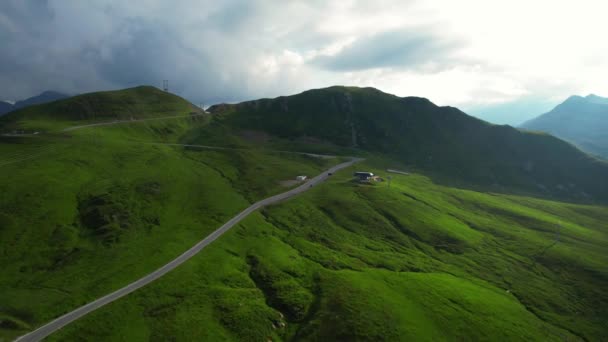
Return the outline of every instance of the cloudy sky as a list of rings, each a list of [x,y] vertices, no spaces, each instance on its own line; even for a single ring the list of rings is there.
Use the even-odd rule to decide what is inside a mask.
[[[283,95],[337,84],[371,86],[402,96],[424,96],[441,105],[451,105],[495,122],[515,124],[546,111],[572,94],[608,95],[608,46],[604,37],[608,30],[607,9],[602,0],[509,0],[377,0],[371,1],[327,0],[290,1],[286,0],[226,0],[220,1],[170,0],[0,0],[0,83],[0,99],[19,100],[48,89],[71,93],[120,88],[144,84],[161,86],[163,79],[169,79],[171,91],[198,103],[209,104]]]

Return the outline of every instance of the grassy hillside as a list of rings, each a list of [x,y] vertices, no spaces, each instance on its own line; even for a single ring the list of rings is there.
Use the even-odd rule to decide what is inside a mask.
[[[9,340],[132,281],[168,262],[254,201],[285,190],[297,174],[313,175],[340,161],[275,150],[304,150],[347,155],[362,154],[368,161],[332,176],[329,182],[291,200],[255,213],[194,258],[159,280],[57,332],[49,340],[203,340],[276,341],[283,340],[597,340],[607,336],[608,278],[608,206],[573,204],[504,193],[516,189],[551,195],[581,195],[601,198],[605,184],[604,166],[554,137],[526,133],[472,119],[455,109],[437,107],[424,99],[394,97],[372,89],[336,88],[307,92],[297,96],[215,108],[216,115],[121,123],[62,132],[63,127],[120,119],[188,114],[192,105],[174,96],[146,86],[118,92],[89,94],[11,114],[1,127],[48,128],[52,133],[15,137],[0,137],[0,268],[0,340]],[[354,170],[370,170],[386,178],[383,169],[412,167],[423,172],[394,176],[389,188],[387,181],[364,186],[350,180]],[[497,193],[457,189],[442,183],[456,180],[498,188]],[[172,146],[158,143],[191,143],[232,147],[228,149]]]
[[[575,198],[579,200],[608,200],[608,163],[600,161],[585,154],[570,144],[548,135],[523,132],[508,126],[495,126],[469,116],[453,107],[438,107],[426,99],[410,97],[402,98],[384,93],[372,88],[332,87],[324,89],[310,90],[297,95],[245,102],[237,105],[221,105],[210,108],[226,127],[264,132],[272,136],[293,140],[310,138],[344,147],[354,147],[375,153],[384,153],[422,171],[433,174],[437,179],[461,182],[470,185],[481,185],[494,191],[520,191],[558,198]]]
[[[0,119],[0,130],[5,131],[19,130],[32,131],[51,131],[70,126],[79,125],[88,123],[150,118],[167,116],[186,115],[193,112],[200,114],[201,110],[180,97],[150,86],[141,86],[124,90],[90,93],[76,96],[46,104],[30,106],[6,115]]]
[[[72,340],[84,335],[89,340],[233,340],[237,341],[284,340],[362,340],[366,341],[427,340],[597,340],[608,334],[606,327],[608,296],[604,290],[608,283],[607,229],[608,208],[570,204],[529,198],[458,190],[434,184],[427,177],[394,175],[392,184],[360,185],[350,182],[352,168],[335,175],[332,181],[297,198],[255,214],[184,266],[136,293],[104,308],[58,332],[51,340]],[[356,167],[383,173],[371,164]]]
[[[588,152],[602,157],[608,160],[608,99],[593,95],[589,95],[585,97],[572,96],[563,103],[559,105],[549,112],[542,115],[523,124],[522,127],[526,129],[548,132],[573,143]]]
[[[0,275],[0,340],[11,338],[146,274],[177,256],[214,230],[252,202],[287,189],[280,181],[293,179],[300,174],[313,175],[335,163],[339,159],[322,159],[293,154],[258,151],[201,150],[135,142],[134,140],[176,142],[178,137],[189,129],[204,122],[187,119],[171,119],[157,121],[125,124],[100,128],[91,128],[50,136],[26,137],[5,137],[0,139],[0,193],[0,266],[3,270]]]

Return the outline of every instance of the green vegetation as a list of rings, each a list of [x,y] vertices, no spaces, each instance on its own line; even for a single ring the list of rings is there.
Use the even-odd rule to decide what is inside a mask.
[[[3,137],[0,144],[0,162],[3,178],[0,184],[0,263],[3,269],[0,279],[0,340],[17,336],[59,315],[139,278],[169,261],[217,228],[252,202],[286,190],[280,181],[294,178],[300,174],[315,175],[340,160],[324,159],[289,153],[201,149],[153,144],[148,142],[176,143],[183,133],[206,122],[204,118],[159,120],[89,128],[62,133],[32,137]]]
[[[532,194],[553,198],[608,202],[608,163],[589,156],[567,143],[549,135],[523,132],[508,126],[495,126],[469,116],[454,107],[438,107],[425,98],[393,96],[372,88],[332,87],[308,91],[291,96],[245,102],[240,104],[215,106],[209,109],[221,117],[224,125],[233,128],[261,131],[273,136],[294,141],[314,139],[343,147],[356,147],[370,152],[386,154],[433,177],[437,181],[446,184],[459,184],[466,187],[479,186],[491,191]]]
[[[0,120],[2,131],[9,132],[15,130],[22,130],[27,132],[40,131],[55,131],[66,127],[98,122],[105,122],[115,120],[130,120],[181,115],[187,115],[191,113],[201,113],[201,110],[178,96],[164,92],[154,87],[148,86],[141,86],[124,90],[84,94],[46,104],[30,106],[3,116]]]
[[[336,87],[273,100],[261,100],[233,106],[215,107],[213,115],[188,116],[191,104],[153,88],[139,87],[120,92],[90,94],[20,111],[1,122],[1,130],[48,128],[53,134],[0,138],[0,242],[0,340],[15,338],[58,316],[133,281],[173,259],[252,202],[287,189],[280,181],[292,179],[299,174],[315,175],[343,158],[328,159],[275,150],[294,150],[345,155],[362,154],[367,161],[331,176],[328,181],[291,200],[257,211],[190,260],[157,281],[61,329],[48,339],[53,340],[204,340],[272,341],[287,340],[598,340],[608,335],[608,268],[608,210],[607,206],[554,201],[520,194],[605,199],[605,165],[552,137],[529,134],[471,119],[454,109],[436,107],[424,99],[395,97],[370,89]],[[386,168],[420,171],[407,175],[392,174],[391,182],[360,184],[350,179],[354,170],[369,170],[387,179]],[[132,122],[62,131],[64,127],[131,117],[140,112],[151,118],[183,114],[185,118]],[[213,145],[227,148],[185,147],[177,144]],[[90,103],[86,117],[76,115]],[[69,102],[82,106],[72,111]],[[547,191],[537,190],[541,180]]]
[[[608,283],[606,247],[608,243],[608,208],[555,202],[524,197],[482,193],[437,185],[421,175],[394,175],[391,184],[359,185],[350,181],[351,169],[335,174],[331,181],[296,198],[253,215],[184,265],[151,285],[80,320],[58,332],[51,340],[71,340],[84,335],[90,340],[176,339],[189,340],[412,340],[596,340],[608,333],[605,326],[608,297],[603,290]],[[377,172],[372,165],[358,165]]]

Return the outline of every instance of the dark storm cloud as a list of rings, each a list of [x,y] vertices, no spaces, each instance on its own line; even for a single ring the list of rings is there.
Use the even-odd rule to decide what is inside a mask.
[[[143,0],[135,3],[113,0],[86,2],[67,0],[3,0],[0,4],[0,35],[3,52],[0,56],[0,99],[21,99],[48,89],[71,93],[127,87],[142,84],[160,85],[163,79],[169,79],[171,91],[197,102],[233,101],[262,95],[271,86],[276,90],[288,87],[294,81],[278,75],[276,82],[266,82],[266,89],[257,86],[259,74],[256,64],[268,56],[282,54],[281,41],[298,41],[301,37],[285,37],[282,29],[267,33],[265,28],[275,22],[272,8],[280,9],[282,5],[259,1],[232,0],[223,2],[186,0],[173,2],[157,0]]]
[[[219,83],[221,67],[217,67],[213,56],[208,55],[205,49],[193,49],[184,41],[182,36],[160,21],[152,21],[141,18],[135,18],[124,23],[115,33],[116,37],[121,37],[115,42],[109,42],[105,45],[105,51],[97,50],[93,52],[97,61],[93,63],[97,72],[105,81],[125,87],[129,87],[144,84],[158,85],[164,79],[169,80],[170,90],[178,94],[185,96],[195,102],[213,102],[228,98],[221,92],[232,92],[239,96],[243,95],[241,90],[236,87],[226,89]]]
[[[96,51],[98,60],[95,64],[98,71],[104,78],[116,84],[133,85],[141,82],[154,84],[161,79],[165,79],[177,74],[177,61],[173,53],[178,50],[182,54],[188,54],[187,50],[180,43],[180,37],[166,28],[162,23],[152,22],[140,18],[136,18],[122,24],[115,32],[116,36],[125,38],[113,43],[109,42],[110,47],[102,58],[102,51]]]
[[[345,48],[334,56],[322,56],[316,59],[315,63],[327,69],[335,71],[353,71],[377,68],[392,67],[412,69],[429,62],[445,62],[456,46],[456,42],[448,42],[426,33],[406,31],[392,31],[361,38]]]
[[[14,95],[28,90],[26,86],[22,85],[21,79],[25,70],[32,69],[45,73],[44,63],[45,59],[35,41],[44,35],[44,27],[52,21],[52,14],[47,5],[47,1],[35,0],[27,0],[18,2],[7,1],[0,4],[0,42],[2,49],[0,56],[0,81],[3,86],[3,95],[10,99]],[[40,26],[32,24],[40,22]],[[19,23],[28,23],[28,25],[23,25]],[[26,75],[31,78],[34,75]]]
[[[114,89],[146,84],[160,86],[163,79],[169,79],[171,91],[196,102],[208,104],[277,95],[342,82],[342,71],[359,70],[378,67],[416,65],[448,55],[450,45],[430,35],[400,31],[363,36],[335,56],[311,57],[336,42],[352,36],[353,32],[341,33],[344,26],[334,23],[328,16],[337,13],[333,6],[344,6],[341,2],[315,1],[295,1],[273,2],[258,0],[201,1],[197,0],[166,1],[162,0],[141,0],[136,2],[113,0],[79,1],[74,0],[1,0],[0,5],[0,35],[2,47],[0,58],[0,99],[19,100],[49,89],[72,94],[100,90]],[[356,3],[344,11],[360,13]]]
[[[183,19],[189,9],[196,13],[201,7],[198,1],[182,1],[181,7],[185,13],[162,11],[166,8],[171,9],[164,1],[146,1],[150,10],[141,2],[141,8],[134,12],[133,6],[117,1],[100,1],[87,4],[72,1],[4,0],[0,5],[0,35],[3,52],[0,56],[0,81],[4,86],[0,91],[0,99],[20,99],[48,89],[74,93],[133,86],[143,84],[160,85],[163,79],[169,79],[172,91],[196,101],[202,102],[246,96],[246,91],[238,81],[230,85],[221,82],[243,76],[242,66],[237,63],[234,46],[239,37],[230,37],[230,32],[242,31],[247,22],[245,18],[253,12],[244,1],[230,1],[219,7],[208,6],[207,13],[201,10],[201,16],[191,16],[186,24]],[[238,47],[247,50],[247,45],[243,44]]]

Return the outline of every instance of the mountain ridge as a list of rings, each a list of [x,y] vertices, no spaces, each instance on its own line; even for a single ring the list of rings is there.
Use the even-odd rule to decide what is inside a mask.
[[[82,122],[92,123],[113,120],[124,120],[167,116],[195,112],[200,113],[202,110],[181,97],[161,90],[152,86],[139,86],[120,90],[95,92],[83,94],[45,104],[30,106],[9,113],[0,118],[0,127],[5,130],[21,129],[30,130],[46,130],[51,127],[56,126],[68,127],[76,125]]]
[[[496,126],[471,118],[456,108],[438,107],[423,98],[400,98],[374,90],[355,88],[322,89],[294,96],[216,107],[213,115],[135,121],[115,119],[139,114],[158,118],[165,110],[190,112],[191,103],[148,86],[34,106],[17,112],[7,123],[24,126],[47,125],[58,129],[35,135],[0,137],[4,177],[0,185],[0,268],[0,340],[11,340],[162,267],[254,202],[285,191],[285,182],[301,175],[315,175],[351,155],[366,158],[355,167],[337,172],[305,193],[252,214],[197,257],[125,298],[105,306],[49,336],[50,341],[89,340],[211,340],[241,341],[344,340],[596,340],[607,335],[608,300],[607,285],[608,206],[546,200],[537,194],[522,196],[491,187],[493,181],[529,190],[542,183],[550,194],[575,196],[586,191],[597,200],[605,193],[606,164],[585,154],[568,143],[545,133],[526,133],[507,126]],[[462,179],[469,174],[491,183],[484,191],[438,183],[436,174]],[[359,183],[352,178],[355,171],[369,171],[391,182]],[[334,158],[302,154],[312,148],[326,148]],[[86,125],[90,119],[109,123],[67,132],[62,128]],[[388,168],[407,170],[408,174],[386,173]]]
[[[14,107],[18,109],[33,105],[41,104],[55,101],[63,99],[70,97],[70,95],[54,91],[48,90],[43,92],[38,95],[19,101],[15,102]]]
[[[608,98],[602,97],[594,94],[590,94],[585,97],[585,98],[596,103],[607,104],[608,104]]]
[[[233,138],[238,140],[243,131],[257,131],[283,141],[314,140],[326,145],[333,145],[347,153],[379,154],[398,160],[407,167],[432,175],[436,181],[467,187],[480,187],[488,191],[523,193],[585,201],[608,201],[608,164],[583,153],[571,144],[550,135],[526,132],[507,126],[494,125],[469,115],[454,107],[436,105],[428,99],[419,97],[400,97],[372,88],[334,86],[326,88],[308,90],[295,95],[210,106],[211,124],[189,133],[181,142],[188,144],[224,145]],[[66,127],[101,121],[139,119],[200,112],[200,109],[180,97],[149,86],[141,86],[117,91],[90,93],[42,105],[27,107],[0,118],[0,126],[4,132],[59,131]]]
[[[63,99],[70,97],[69,95],[54,91],[48,90],[37,95],[18,101],[13,104],[3,101],[0,102],[0,116],[19,109],[34,105],[47,103]]]
[[[494,125],[468,115],[454,107],[439,107],[426,98],[412,97],[400,97],[372,88],[364,88],[335,86],[327,88],[309,90],[295,95],[248,101],[236,104],[221,104],[210,107],[209,111],[222,119],[225,125],[239,129],[263,131],[273,136],[288,139],[303,137],[312,137],[338,145],[397,157],[407,165],[444,177],[484,184],[497,191],[506,188],[533,189],[553,195],[573,190],[579,198],[599,196],[605,198],[608,192],[608,165],[584,153],[571,144],[549,135],[522,131],[507,125]],[[590,175],[595,175],[598,182],[590,182]]]
[[[608,160],[608,98],[601,97],[593,94],[584,97],[575,95],[570,97],[550,111],[522,124],[520,128],[539,131],[544,131],[557,136],[574,144],[584,150]]]

